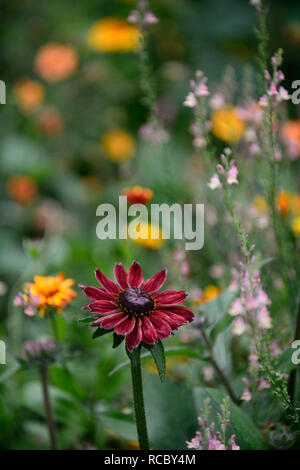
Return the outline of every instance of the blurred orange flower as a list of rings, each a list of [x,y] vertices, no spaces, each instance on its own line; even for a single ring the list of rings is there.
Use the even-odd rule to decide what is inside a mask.
[[[153,192],[151,189],[142,187],[140,186],[133,186],[135,187],[125,188],[122,190],[123,195],[127,196],[129,203],[133,204],[137,203],[146,204],[152,200],[153,196]]]
[[[238,142],[243,136],[245,129],[245,122],[238,113],[235,108],[231,107],[225,108],[219,108],[213,111],[211,118],[212,124],[212,133],[218,138],[228,143]]]
[[[300,156],[300,119],[296,120],[288,120],[285,124],[282,129],[282,134],[283,140],[284,140],[288,143],[292,143],[295,148],[296,153]]]
[[[221,291],[222,290],[218,287],[214,285],[207,285],[204,289],[203,293],[200,297],[193,300],[193,303],[196,305],[200,305],[202,304],[210,301],[213,300],[220,295]]]
[[[114,162],[121,163],[128,160],[133,157],[136,149],[136,145],[134,139],[130,134],[119,129],[113,129],[102,136],[101,143],[102,148],[104,153]]]
[[[87,38],[87,44],[92,48],[101,52],[107,53],[112,52],[128,52],[137,50],[139,46],[139,41],[141,37],[141,33],[137,27],[127,23],[125,20],[117,18],[106,18],[95,23],[92,27]]]
[[[34,302],[34,306],[38,309],[41,316],[44,316],[46,309],[49,307],[56,309],[57,313],[61,313],[63,308],[69,303],[73,301],[76,298],[77,294],[71,287],[74,283],[74,279],[65,279],[64,273],[60,273],[56,276],[34,276],[34,283],[26,283],[24,291],[24,299],[28,305]]]
[[[286,216],[290,210],[291,208],[292,195],[290,191],[284,190],[282,190],[277,196],[277,207],[279,211],[282,216]]]
[[[51,136],[55,136],[59,135],[62,131],[64,127],[64,122],[61,116],[55,108],[46,108],[41,111],[37,121],[40,128],[42,132],[46,135]]]
[[[13,90],[15,96],[18,104],[23,111],[28,112],[32,112],[36,110],[44,100],[44,88],[39,82],[27,79],[21,79],[14,85]]]
[[[10,195],[14,200],[20,204],[25,206],[31,203],[35,197],[37,190],[37,186],[33,178],[25,176],[18,176],[16,175],[12,177],[7,181],[7,190]]]
[[[40,48],[35,58],[35,62],[34,66],[36,73],[40,75],[45,80],[51,82],[56,82],[68,78],[73,75],[78,65],[78,58],[77,53],[72,46],[68,45],[53,43],[49,43]]]

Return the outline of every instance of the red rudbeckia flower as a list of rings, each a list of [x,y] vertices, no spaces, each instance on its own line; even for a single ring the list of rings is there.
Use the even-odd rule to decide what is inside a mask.
[[[112,329],[118,336],[125,336],[127,349],[131,351],[141,343],[154,344],[160,339],[170,337],[171,333],[183,325],[192,321],[194,316],[191,310],[184,306],[178,305],[184,302],[188,294],[184,291],[167,290],[163,292],[158,291],[164,283],[168,274],[165,269],[157,273],[147,281],[143,281],[142,269],[139,263],[133,262],[127,273],[121,263],[115,265],[114,272],[116,283],[111,280],[98,269],[95,270],[95,275],[102,288],[91,286],[80,286],[92,302],[84,306],[96,315],[96,319],[92,322],[90,326],[98,326],[104,329]]]

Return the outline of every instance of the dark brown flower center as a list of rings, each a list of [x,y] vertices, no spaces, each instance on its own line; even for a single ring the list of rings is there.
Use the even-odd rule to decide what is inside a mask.
[[[117,302],[120,308],[123,312],[127,313],[132,316],[133,315],[137,317],[151,314],[155,308],[155,302],[149,294],[144,290],[140,288],[129,288],[120,293],[117,298]]]

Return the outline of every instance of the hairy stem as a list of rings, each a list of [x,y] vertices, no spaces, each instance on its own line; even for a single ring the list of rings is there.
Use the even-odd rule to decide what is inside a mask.
[[[48,371],[46,367],[41,367],[40,370],[41,381],[43,394],[45,411],[49,433],[50,441],[52,450],[58,450],[56,435],[55,425],[52,408],[50,400],[48,385]]]
[[[131,363],[131,368],[132,380],[133,392],[134,404],[136,420],[137,432],[141,451],[142,450],[149,450],[149,444],[147,428],[145,412],[143,392],[142,377],[141,369],[140,350],[140,346],[131,353],[127,350],[128,355]]]

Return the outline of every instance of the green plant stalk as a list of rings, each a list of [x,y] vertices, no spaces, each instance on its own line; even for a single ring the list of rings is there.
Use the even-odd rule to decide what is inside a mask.
[[[135,412],[137,431],[139,441],[140,449],[143,450],[149,450],[149,444],[147,428],[143,393],[143,389],[141,368],[140,351],[140,347],[134,349],[132,353],[131,353],[126,350],[130,360],[131,364],[131,370],[133,391],[133,395]]]
[[[296,368],[291,371],[289,375],[287,389],[288,389],[288,393],[290,397],[291,403],[294,404],[295,400],[296,391],[297,377],[297,368]],[[294,338],[294,341],[299,340],[300,340],[300,301],[299,301],[297,317],[296,322],[296,326]]]
[[[48,384],[48,371],[47,367],[42,366],[40,369],[40,373],[42,389],[46,416],[49,433],[51,448],[53,450],[58,450],[58,446],[57,444],[55,424],[53,414],[49,393]]]
[[[240,404],[239,400],[232,389],[229,381],[217,362],[214,357],[213,351],[213,347],[205,331],[202,328],[201,332],[204,342],[209,352],[210,356],[210,360],[213,366],[218,374],[226,389],[231,399],[235,404],[239,406]]]

